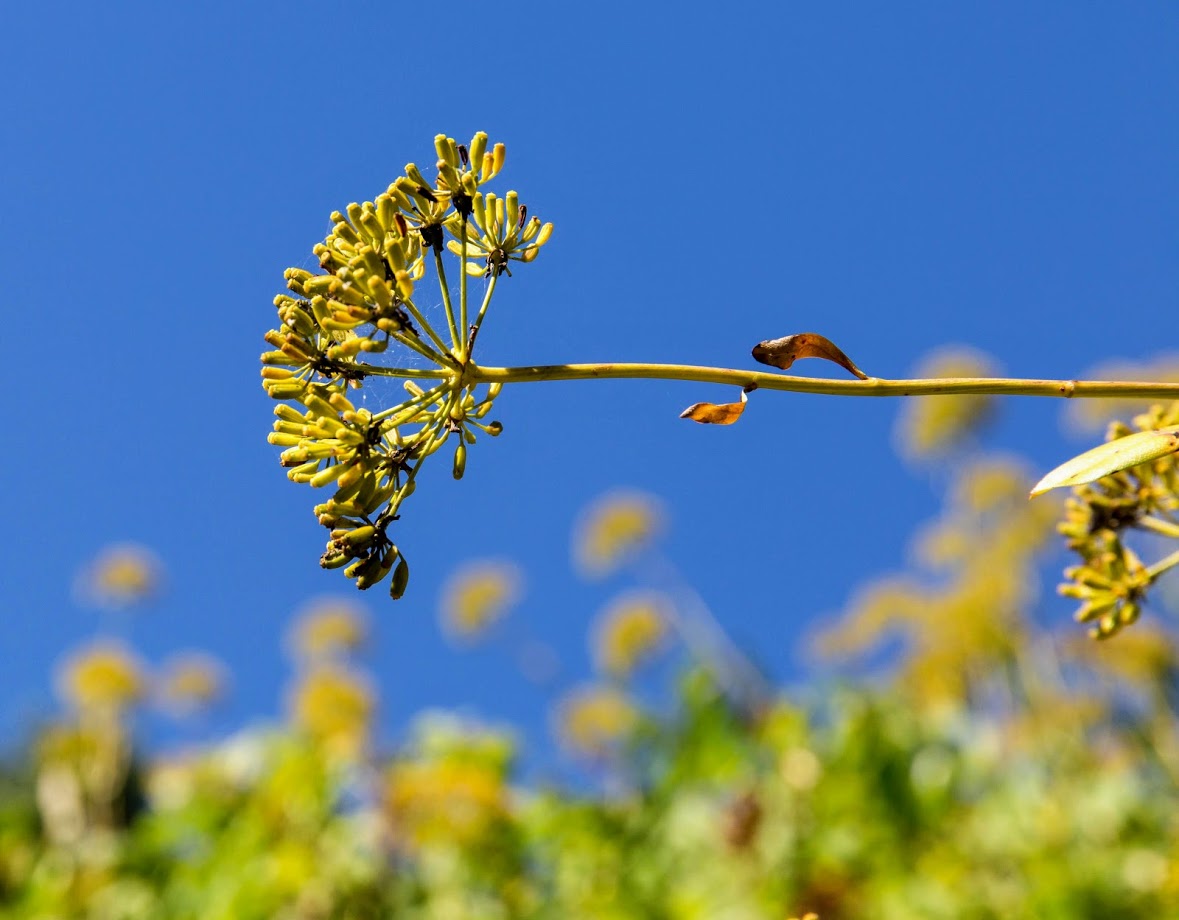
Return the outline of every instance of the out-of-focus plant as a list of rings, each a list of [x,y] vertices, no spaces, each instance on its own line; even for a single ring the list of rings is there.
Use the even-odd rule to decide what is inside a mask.
[[[948,483],[944,509],[913,541],[913,569],[868,585],[833,632],[829,650],[847,655],[892,634],[904,638],[897,660],[875,676],[800,693],[766,692],[752,708],[719,678],[712,656],[674,629],[661,640],[687,659],[673,690],[652,706],[650,685],[576,684],[556,698],[554,724],[580,774],[572,785],[518,771],[514,733],[436,712],[418,718],[406,741],[389,750],[373,735],[378,686],[350,663],[356,632],[326,602],[313,605],[294,633],[321,637],[297,657],[296,693],[284,724],[243,732],[205,746],[135,757],[130,715],[148,685],[145,666],[126,648],[105,644],[71,658],[67,716],[44,734],[29,767],[0,772],[0,917],[22,918],[423,918],[546,920],[559,917],[820,918],[824,920],[1005,920],[1012,917],[1112,917],[1140,920],[1179,917],[1179,692],[1175,641],[1148,623],[1111,645],[1059,639],[1038,625],[1034,567],[1052,533],[1051,504],[1026,504],[1026,469],[1017,459],[972,457]],[[587,653],[600,661],[604,625],[591,622]],[[642,594],[623,593],[610,620]]]

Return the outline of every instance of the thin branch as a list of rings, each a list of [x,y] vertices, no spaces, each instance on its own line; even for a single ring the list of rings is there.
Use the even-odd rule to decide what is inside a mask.
[[[453,341],[452,350],[459,351],[462,340],[457,328],[443,260],[440,249],[434,248],[434,259],[442,296],[444,308],[450,333]]]
[[[613,379],[666,379],[731,385],[739,387],[831,395],[889,397],[924,395],[965,395],[972,394],[1017,395],[1068,398],[1108,398],[1179,399],[1179,383],[1029,379],[1011,378],[959,378],[835,380],[724,368],[640,363],[596,363],[507,367],[487,367],[468,365],[465,375],[470,382],[511,383],[563,380]]]
[[[1179,549],[1152,565],[1146,570],[1152,582],[1165,572],[1179,564]]]

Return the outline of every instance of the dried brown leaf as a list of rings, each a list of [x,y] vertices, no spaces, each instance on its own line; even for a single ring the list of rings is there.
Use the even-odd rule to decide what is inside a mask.
[[[752,355],[758,362],[786,370],[797,360],[802,358],[815,357],[831,361],[839,365],[860,379],[869,379],[868,375],[863,372],[848,358],[844,352],[828,339],[815,333],[801,333],[759,343],[752,351]]]
[[[747,403],[747,391],[742,389],[740,402],[724,404],[715,404],[702,402],[691,405],[680,414],[680,418],[686,418],[704,424],[730,425],[737,421],[743,413]]]

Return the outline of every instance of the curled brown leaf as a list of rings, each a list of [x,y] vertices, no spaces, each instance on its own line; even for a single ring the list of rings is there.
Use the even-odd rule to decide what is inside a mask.
[[[802,358],[815,357],[831,361],[839,365],[860,379],[869,379],[869,375],[861,371],[847,356],[844,352],[828,339],[815,333],[801,333],[761,342],[753,348],[752,355],[758,362],[779,368],[784,370],[790,368],[795,361]]]
[[[681,413],[680,417],[692,420],[704,424],[730,425],[737,421],[743,413],[747,403],[747,391],[753,387],[742,390],[740,402],[723,404],[715,404],[704,402],[696,403],[690,406]]]

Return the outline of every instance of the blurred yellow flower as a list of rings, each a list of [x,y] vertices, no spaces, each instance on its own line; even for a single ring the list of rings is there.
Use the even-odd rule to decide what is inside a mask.
[[[316,740],[335,752],[348,756],[357,754],[365,745],[375,706],[375,694],[368,680],[357,672],[331,665],[319,665],[303,676],[292,690],[290,707],[295,724]]]
[[[118,544],[106,548],[81,572],[77,581],[77,593],[84,602],[111,607],[126,607],[149,600],[159,591],[163,568],[157,557],[145,547],[134,544]]]
[[[573,558],[578,571],[586,578],[599,578],[608,575],[649,545],[663,529],[663,515],[660,505],[653,496],[638,491],[617,491],[603,496],[586,508],[574,530],[573,541]]]
[[[1025,462],[1018,458],[992,455],[968,463],[957,472],[951,500],[958,509],[970,514],[981,514],[1018,505],[1022,507],[1027,501],[1028,485],[1032,480],[1032,476]]]
[[[897,424],[896,433],[899,450],[912,459],[925,460],[947,452],[960,444],[964,438],[975,432],[991,415],[994,398],[984,395],[944,395],[918,397],[906,400]],[[926,358],[914,372],[917,377],[973,377],[996,376],[997,368],[986,354],[963,347],[951,347],[937,350]]]
[[[454,573],[443,588],[439,611],[442,627],[449,637],[462,641],[471,641],[481,636],[495,623],[504,617],[509,609],[519,600],[522,579],[518,568],[510,562],[484,560],[467,564]]]
[[[556,730],[560,741],[572,752],[594,758],[610,753],[637,726],[640,711],[629,696],[617,688],[600,685],[588,685],[572,691],[558,703],[555,713]]]
[[[1068,400],[1065,409],[1065,422],[1068,427],[1081,433],[1102,432],[1113,418],[1125,418],[1147,411],[1151,406],[1160,401],[1128,398]],[[1172,382],[1179,381],[1179,354],[1165,354],[1148,361],[1113,361],[1104,363],[1090,369],[1082,375],[1085,379]]]
[[[362,647],[368,639],[368,624],[363,610],[352,601],[338,598],[326,598],[313,601],[304,607],[288,637],[289,646],[297,659],[314,662],[344,657]]]
[[[225,671],[220,662],[208,655],[197,652],[187,652],[173,658],[163,666],[158,681],[159,693],[165,706],[181,714],[196,712],[211,705],[221,697],[225,684]]]
[[[59,722],[46,727],[37,738],[36,749],[37,758],[41,764],[79,764],[93,759],[108,739],[99,727],[73,723]]]
[[[1008,457],[979,459],[960,470],[950,489],[950,500],[942,515],[924,530],[915,550],[920,563],[939,572],[936,581],[907,574],[880,579],[861,591],[842,620],[820,634],[820,649],[828,654],[851,655],[876,647],[886,637],[899,634],[910,648],[901,672],[901,683],[923,707],[962,700],[969,691],[1010,660],[1027,635],[1027,609],[1037,593],[1036,553],[1051,537],[1057,510],[1025,500],[1030,481]]]
[[[506,811],[507,797],[501,772],[485,763],[446,758],[439,760],[408,761],[395,764],[389,770],[386,791],[386,806],[397,835],[417,848],[439,843],[470,844],[478,841]]]
[[[601,614],[595,627],[594,652],[598,668],[615,676],[626,676],[659,651],[667,636],[668,626],[667,611],[669,603],[662,595],[646,592],[632,592],[619,597]]]
[[[117,713],[136,702],[143,696],[146,684],[145,672],[137,658],[121,644],[107,641],[99,641],[77,652],[64,662],[59,671],[58,684],[60,694],[67,702],[81,710],[92,711],[96,710]]]

